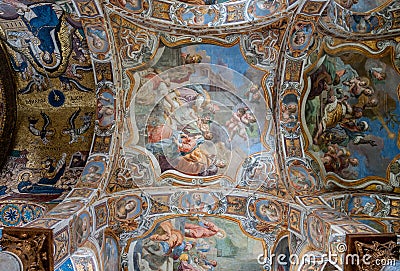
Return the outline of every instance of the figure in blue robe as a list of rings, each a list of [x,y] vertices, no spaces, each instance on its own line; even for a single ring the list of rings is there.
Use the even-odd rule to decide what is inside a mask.
[[[64,172],[66,167],[66,166],[65,162],[62,166],[56,173],[55,172],[56,169],[54,166],[51,166],[51,167],[45,176],[51,176],[55,173],[56,174],[54,175],[55,176],[50,178],[48,177],[42,177],[38,182],[38,184],[52,185],[56,184],[59,179],[60,179]]]
[[[5,195],[7,190],[7,186],[3,186],[5,185],[1,186],[0,187],[0,196]]]
[[[34,12],[37,17],[31,19],[27,24],[28,28],[33,34],[33,35],[39,39],[40,43],[38,47],[43,53],[42,60],[47,64],[51,64],[53,61],[53,56],[55,49],[55,42],[51,36],[51,32],[56,29],[60,22],[58,17],[55,11],[53,10],[52,5],[39,5],[31,8],[32,12]]]
[[[18,184],[18,191],[21,193],[40,194],[60,194],[65,191],[64,190],[64,189],[46,185],[34,184],[30,181],[23,181]]]

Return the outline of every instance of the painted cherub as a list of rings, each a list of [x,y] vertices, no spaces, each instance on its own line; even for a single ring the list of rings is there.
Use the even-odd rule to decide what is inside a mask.
[[[365,77],[355,77],[347,81],[343,82],[343,84],[349,87],[349,90],[348,90],[351,96],[358,97],[363,93],[370,96],[369,92],[373,91],[373,89],[369,87],[369,79]]]
[[[245,91],[247,92],[243,95],[250,101],[248,102],[255,103],[259,103],[260,99],[261,99],[261,95],[259,90],[259,86],[256,84],[252,84],[248,91]]]
[[[210,125],[212,121],[212,115],[210,114],[203,114],[202,116],[198,118],[197,123],[196,123],[198,128],[199,128],[203,135],[205,139],[209,140],[213,139],[213,132],[212,134]]]
[[[245,140],[247,140],[247,136],[246,127],[250,126],[251,124],[256,122],[256,119],[252,112],[246,108],[240,108],[235,112],[233,113],[231,119],[226,122],[226,125],[230,136],[229,141],[233,141],[232,140],[236,134],[243,138]]]
[[[296,102],[291,102],[287,104],[282,104],[282,118],[283,122],[287,123],[290,122],[297,121],[297,117],[298,105]]]
[[[228,130],[230,133],[230,139],[228,140],[232,140],[234,134],[237,130],[241,122],[241,117],[245,114],[246,110],[246,108],[238,108],[237,111],[232,113],[232,117],[226,122],[226,126]]]

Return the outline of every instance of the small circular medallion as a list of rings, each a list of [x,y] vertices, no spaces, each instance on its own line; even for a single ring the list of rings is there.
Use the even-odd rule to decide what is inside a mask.
[[[58,90],[53,90],[49,92],[48,99],[49,104],[53,106],[54,107],[59,107],[63,105],[65,101],[65,97],[64,93]]]

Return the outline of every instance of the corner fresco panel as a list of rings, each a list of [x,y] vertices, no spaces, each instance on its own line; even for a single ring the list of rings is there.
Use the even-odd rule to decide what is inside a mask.
[[[347,53],[340,55],[323,55],[309,73],[309,84],[305,107],[305,118],[309,133],[310,149],[322,164],[326,172],[348,180],[365,178],[371,176],[386,177],[388,167],[399,153],[400,141],[399,136],[400,113],[398,95],[398,86],[400,82],[400,76],[392,66],[390,54],[380,58],[370,57],[356,53]]]
[[[384,0],[364,1],[357,1],[339,0],[334,1],[336,2],[343,7],[347,9],[349,9],[356,12],[366,12],[377,9],[379,7],[386,5],[392,1]]]
[[[257,258],[264,253],[264,245],[262,241],[251,238],[243,233],[237,223],[227,220],[216,218],[181,217],[160,222],[152,232],[142,238],[133,241],[126,247],[126,251],[129,261],[128,267],[124,270],[235,270],[262,270],[262,265],[257,262]]]

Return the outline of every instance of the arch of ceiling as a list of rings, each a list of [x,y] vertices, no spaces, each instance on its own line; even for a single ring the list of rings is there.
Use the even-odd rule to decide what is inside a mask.
[[[53,229],[54,267],[76,269],[89,265],[100,270],[173,268],[172,259],[178,258],[183,266],[188,251],[197,252],[197,265],[214,260],[230,268],[275,269],[284,264],[270,257],[275,254],[298,255],[333,253],[344,255],[347,235],[357,233],[372,235],[398,231],[399,178],[398,145],[398,46],[395,3],[377,0],[375,6],[361,6],[356,3],[319,1],[228,1],[218,4],[163,1],[111,1],[101,4],[91,1],[77,0],[59,3],[10,1],[1,4],[1,33],[15,76],[18,117],[14,148],[2,173],[1,222],[6,227],[18,226]],[[303,270],[308,264],[302,261],[291,263],[291,270]],[[238,250],[249,251],[249,259],[242,259]],[[22,237],[7,232],[2,240]]]

